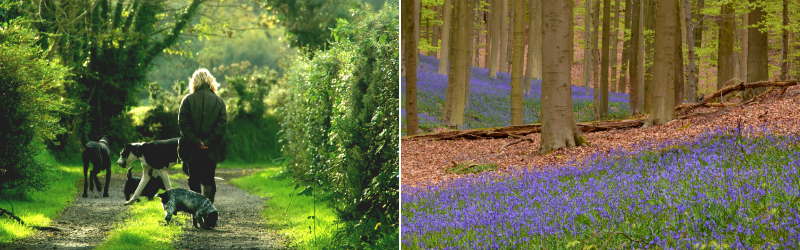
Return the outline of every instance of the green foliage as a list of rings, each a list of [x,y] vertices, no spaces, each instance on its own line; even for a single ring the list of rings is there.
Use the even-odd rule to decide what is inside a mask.
[[[337,26],[337,19],[353,20],[357,13],[361,13],[361,6],[356,0],[330,0],[326,1],[314,0],[269,0],[263,2],[263,6],[277,17],[281,26],[286,28],[288,38],[292,47],[306,48],[310,51],[315,51],[326,48],[329,44],[332,29]]]
[[[312,60],[304,56],[297,57],[287,72],[287,82],[294,97],[283,111],[284,122],[283,127],[284,154],[291,157],[286,169],[307,188],[300,193],[311,195],[316,188],[326,191],[325,199],[336,209],[338,217],[345,225],[335,236],[338,247],[363,248],[380,243],[392,234],[398,232],[399,166],[399,134],[398,43],[399,27],[397,10],[390,4],[383,11],[353,25],[342,21],[335,31],[339,43],[332,45],[330,50],[317,53]]]
[[[37,231],[30,226],[49,226],[53,220],[59,215],[61,211],[77,197],[75,194],[79,191],[78,185],[74,185],[82,178],[82,166],[64,166],[56,162],[55,158],[43,149],[35,158],[36,161],[45,163],[56,167],[56,174],[44,184],[50,187],[44,191],[29,190],[28,192],[18,192],[18,190],[10,190],[13,192],[5,192],[1,195],[5,198],[0,205],[1,207],[14,213],[18,216],[25,222],[24,226],[6,216],[0,217],[0,245],[10,242],[16,239],[27,237]]]
[[[47,164],[34,160],[42,148],[42,141],[55,139],[56,135],[63,133],[65,129],[59,126],[59,115],[70,107],[69,102],[64,102],[57,94],[66,82],[65,78],[69,76],[68,71],[65,67],[45,59],[35,44],[37,38],[34,32],[24,27],[24,23],[18,19],[5,23],[0,23],[0,96],[0,124],[3,124],[3,132],[0,136],[0,191],[14,188],[21,193],[32,189],[44,190],[46,185],[55,175],[54,169]]]
[[[487,171],[493,171],[498,168],[498,164],[485,163],[477,164],[469,161],[467,162],[462,162],[447,168],[445,172],[449,173],[460,174],[474,173],[479,173]]]
[[[297,196],[297,191],[292,186],[293,179],[281,171],[282,167],[268,167],[249,176],[230,180],[233,184],[240,188],[247,190],[251,194],[266,198],[263,209],[261,213],[270,229],[276,229],[280,234],[288,236],[293,243],[289,246],[301,249],[324,249],[328,246],[333,245],[332,238],[337,229],[336,218],[334,210],[315,200],[311,197]],[[399,241],[394,241],[395,246]]]

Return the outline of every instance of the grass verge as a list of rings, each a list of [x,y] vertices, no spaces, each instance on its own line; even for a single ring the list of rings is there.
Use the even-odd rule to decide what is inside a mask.
[[[321,249],[330,244],[332,236],[337,229],[336,216],[331,208],[327,207],[323,202],[318,201],[314,202],[313,197],[297,196],[298,191],[294,189],[291,178],[281,175],[281,167],[269,167],[250,176],[230,180],[233,184],[255,195],[268,198],[262,211],[262,215],[270,228],[277,229],[281,234],[289,236],[293,243],[292,247],[303,249]]]
[[[164,224],[164,211],[158,199],[151,201],[147,201],[144,198],[143,201],[132,205],[125,216],[127,219],[119,224],[115,229],[111,231],[106,239],[97,249],[174,249],[172,243],[182,232],[181,226],[189,219],[189,216],[183,213],[173,216],[172,222],[167,225]]]
[[[81,179],[82,171],[82,166],[70,166],[58,164],[52,156],[45,152],[36,157],[37,160],[47,163],[56,168],[59,173],[59,179],[53,181],[50,188],[45,191],[37,191],[6,197],[0,200],[0,207],[13,212],[25,222],[26,226],[20,224],[14,220],[4,216],[0,218],[0,245],[8,243],[16,239],[23,238],[28,236],[36,231],[29,226],[49,226],[53,218],[75,199],[75,195],[79,189],[78,181]]]

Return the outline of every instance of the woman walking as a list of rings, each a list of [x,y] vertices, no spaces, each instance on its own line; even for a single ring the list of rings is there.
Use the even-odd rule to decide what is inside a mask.
[[[224,160],[227,145],[223,137],[226,131],[227,121],[227,116],[225,103],[216,93],[219,85],[207,69],[201,68],[194,72],[190,84],[190,93],[181,101],[178,120],[181,136],[178,147],[179,155],[184,164],[188,164],[189,174],[188,182],[190,190],[201,193],[213,203],[216,190],[214,176],[217,163]]]

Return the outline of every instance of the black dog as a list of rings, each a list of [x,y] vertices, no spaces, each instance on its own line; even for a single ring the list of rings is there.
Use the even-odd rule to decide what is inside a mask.
[[[166,213],[165,218],[166,222],[169,223],[173,214],[174,216],[178,211],[182,211],[191,214],[193,219],[193,226],[198,229],[198,223],[202,228],[207,230],[216,227],[218,216],[218,212],[216,209],[207,198],[200,194],[183,188],[173,188],[157,195],[161,200],[162,206]]]
[[[167,168],[179,163],[177,150],[179,137],[167,140],[158,140],[151,142],[128,143],[120,153],[120,157],[117,162],[118,165],[124,168],[138,159],[142,164],[143,171],[142,178],[132,195],[125,204],[132,204],[141,194],[146,185],[149,183],[151,176],[160,176],[166,190],[172,189],[166,169]]]
[[[105,186],[103,190],[103,197],[109,197],[108,192],[109,185],[111,174],[111,161],[110,150],[108,146],[108,136],[104,136],[97,142],[91,141],[86,144],[82,154],[82,158],[84,166],[83,170],[84,176],[84,191],[82,197],[88,197],[87,190],[87,181],[88,183],[89,190],[94,191],[95,183],[99,192],[102,185],[101,184],[97,176],[98,172],[105,170],[106,172],[106,179]],[[90,162],[93,166],[91,175],[87,176]]]
[[[147,174],[152,178],[153,182],[148,182],[142,191],[141,196],[148,197],[149,200],[153,200],[159,189],[167,190],[159,176],[152,176],[152,168]],[[129,200],[131,195],[134,193],[140,182],[142,178],[136,177],[132,177],[131,171],[133,167],[130,167],[127,172],[127,180],[124,188],[125,200]]]

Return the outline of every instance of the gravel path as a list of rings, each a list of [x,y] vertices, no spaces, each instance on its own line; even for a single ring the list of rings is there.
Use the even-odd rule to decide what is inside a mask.
[[[290,243],[285,237],[281,237],[277,231],[266,228],[260,213],[264,203],[264,198],[253,196],[229,183],[228,180],[252,174],[256,170],[228,169],[219,169],[215,175],[225,180],[217,180],[218,189],[215,204],[220,213],[218,225],[214,230],[194,229],[189,220],[183,227],[183,234],[174,243],[175,249],[284,249]],[[17,240],[0,248],[5,249],[93,249],[101,243],[118,222],[122,221],[128,207],[123,205],[124,201],[123,187],[125,180],[125,174],[113,174],[108,198],[103,198],[101,192],[90,192],[88,198],[80,197],[82,190],[75,194],[75,200],[49,225],[63,230],[59,232],[47,231],[40,231],[29,237]],[[188,187],[186,180],[173,180],[173,185]],[[170,175],[177,174],[180,170],[170,170]],[[103,176],[98,176],[103,180]]]

